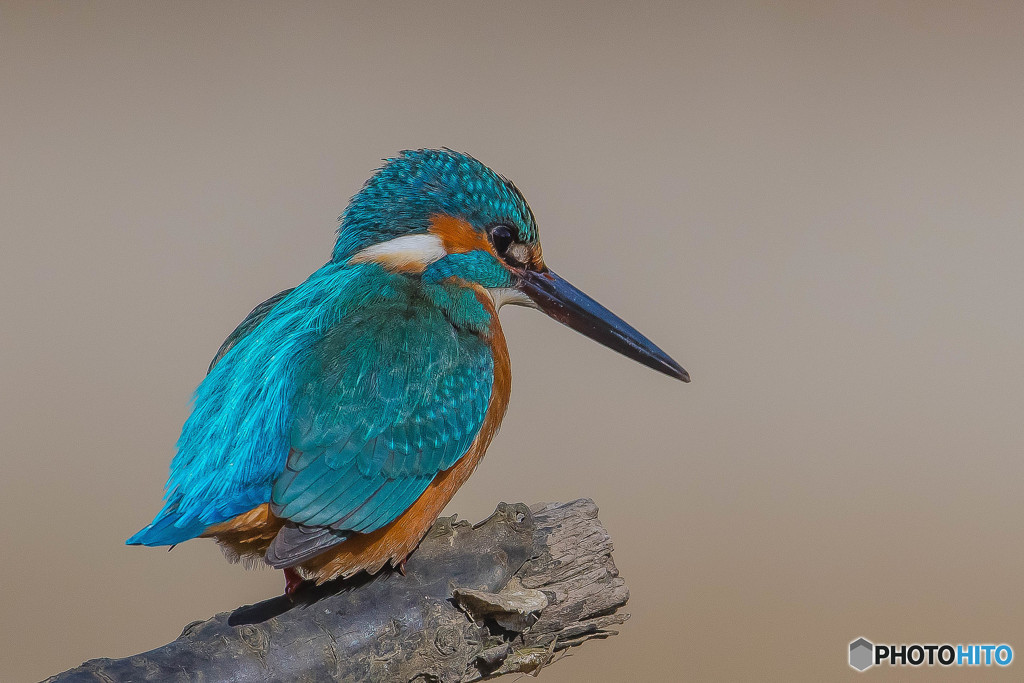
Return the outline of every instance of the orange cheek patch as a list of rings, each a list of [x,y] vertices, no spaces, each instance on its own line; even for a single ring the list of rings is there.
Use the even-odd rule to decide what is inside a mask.
[[[476,230],[467,222],[449,215],[437,214],[431,218],[429,232],[439,238],[448,254],[463,253],[476,250],[483,250],[495,254],[485,234]]]

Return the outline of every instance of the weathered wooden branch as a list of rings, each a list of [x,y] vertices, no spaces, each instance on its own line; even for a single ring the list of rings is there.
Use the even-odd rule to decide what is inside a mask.
[[[188,625],[175,641],[149,652],[122,659],[96,659],[48,679],[47,683],[153,681],[409,681],[465,683],[516,672],[535,673],[558,658],[558,652],[592,639],[610,636],[629,615],[616,611],[628,601],[628,590],[612,562],[612,542],[597,517],[597,506],[585,499],[563,504],[500,504],[493,515],[475,526],[450,518],[440,518],[407,563],[405,577],[396,572],[301,590],[295,603],[282,596]]]

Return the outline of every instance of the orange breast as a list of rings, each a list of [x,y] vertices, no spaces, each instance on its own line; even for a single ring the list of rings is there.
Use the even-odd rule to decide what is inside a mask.
[[[451,468],[437,475],[422,495],[404,512],[392,522],[372,533],[354,535],[343,543],[300,565],[304,574],[320,583],[339,577],[349,577],[362,571],[375,573],[389,563],[394,566],[405,560],[436,520],[455,493],[474,471],[498,429],[507,409],[511,388],[511,368],[505,339],[489,294],[481,288],[474,287],[477,297],[492,315],[490,343],[494,359],[494,382],[487,412],[479,433],[464,456]],[[271,513],[268,505],[262,505],[227,522],[209,528],[203,535],[215,537],[230,559],[261,559],[283,522]]]

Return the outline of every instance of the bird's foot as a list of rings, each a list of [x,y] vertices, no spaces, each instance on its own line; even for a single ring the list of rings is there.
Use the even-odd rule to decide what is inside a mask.
[[[286,568],[283,570],[285,577],[285,595],[290,599],[294,601],[296,593],[307,583],[296,570],[292,568]]]
[[[404,558],[395,568],[402,576],[406,576],[406,564],[408,557]]]

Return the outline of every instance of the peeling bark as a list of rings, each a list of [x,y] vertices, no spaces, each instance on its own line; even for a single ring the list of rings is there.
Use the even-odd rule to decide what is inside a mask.
[[[439,519],[407,563],[405,576],[392,572],[301,589],[294,603],[282,596],[188,625],[175,641],[149,652],[121,659],[95,659],[48,679],[46,683],[170,681],[295,682],[342,681],[380,681],[468,683],[511,673],[535,673],[556,660],[558,651],[618,633],[614,628],[629,617],[617,611],[628,601],[628,590],[611,559],[612,545],[592,501],[584,499],[564,504],[500,504],[494,514],[474,527],[453,517]]]

